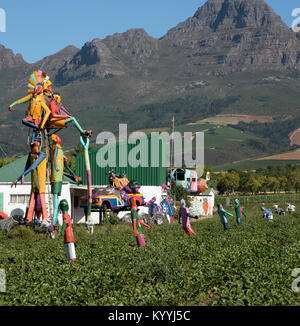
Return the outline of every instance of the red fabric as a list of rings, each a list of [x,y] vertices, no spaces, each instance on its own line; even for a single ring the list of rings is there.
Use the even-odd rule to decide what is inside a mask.
[[[0,211],[0,217],[1,219],[5,219],[8,218],[8,215],[7,215],[3,212]]]
[[[50,103],[50,108],[52,116],[52,118],[54,118],[67,119],[71,117],[68,115],[63,115],[59,114],[59,109],[55,100],[53,98]]]
[[[64,239],[64,243],[70,243],[75,242],[72,228],[71,217],[66,213],[64,213],[63,216],[63,220],[66,225]]]

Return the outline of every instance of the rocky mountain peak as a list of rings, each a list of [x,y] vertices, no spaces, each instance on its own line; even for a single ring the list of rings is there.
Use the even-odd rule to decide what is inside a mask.
[[[21,54],[19,54],[15,55],[11,49],[7,49],[6,47],[1,44],[0,45],[0,70],[11,68],[19,65],[26,64]]]
[[[208,0],[202,7],[198,9],[193,18],[203,22],[204,26],[208,27],[214,31],[244,28],[259,28],[269,26],[282,28],[286,29],[287,27],[282,21],[280,17],[274,13],[271,7],[266,4],[264,0]]]
[[[300,69],[300,44],[295,33],[291,31],[278,15],[262,0],[209,0],[197,10],[194,16],[181,23],[169,31],[163,39],[173,47],[181,48],[189,61],[187,65],[191,67],[191,71],[196,68],[207,74],[222,75],[235,72],[263,68],[280,68],[284,67]]]

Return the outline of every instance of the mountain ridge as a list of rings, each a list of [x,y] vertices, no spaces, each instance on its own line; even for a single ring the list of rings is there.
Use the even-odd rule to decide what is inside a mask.
[[[14,56],[11,50],[4,50],[0,47],[0,92],[1,125],[1,141],[6,150],[12,138],[11,128],[19,124],[21,117],[21,109],[11,114],[6,111],[11,101],[24,95],[29,74],[35,69],[42,69],[48,73],[55,87],[63,96],[63,101],[79,120],[97,133],[105,128],[115,130],[118,121],[129,123],[131,129],[140,129],[151,126],[163,126],[175,115],[181,124],[199,120],[221,113],[241,113],[269,115],[279,119],[286,117],[287,111],[300,115],[297,99],[297,93],[300,86],[300,41],[297,34],[291,31],[278,15],[262,0],[247,1],[243,0],[208,0],[193,15],[169,30],[162,38],[152,38],[143,28],[136,28],[106,36],[104,39],[97,38],[85,43],[80,49],[71,45],[52,55],[46,57],[33,64],[28,64],[20,57]],[[65,141],[68,146],[74,142],[71,127],[66,133]],[[22,142],[21,133],[28,130],[16,128],[16,141]]]

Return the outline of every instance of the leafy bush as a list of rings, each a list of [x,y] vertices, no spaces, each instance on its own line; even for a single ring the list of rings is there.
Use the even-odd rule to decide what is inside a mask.
[[[191,205],[190,204],[190,200],[189,198],[190,194],[185,188],[180,185],[181,186],[178,186],[172,187],[172,194],[175,196],[176,200],[177,201],[181,201],[179,200],[184,199],[186,203],[187,206]]]

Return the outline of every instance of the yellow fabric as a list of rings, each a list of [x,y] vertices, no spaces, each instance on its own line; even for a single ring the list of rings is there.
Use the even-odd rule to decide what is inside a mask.
[[[50,128],[64,128],[65,126],[65,119],[58,118],[54,118],[50,120]]]
[[[38,177],[39,189],[39,193],[45,193],[46,191],[46,179],[47,161],[47,156],[38,167],[37,170]]]
[[[61,96],[60,96],[56,94],[53,96],[57,103],[61,103]]]
[[[47,82],[43,83],[43,89],[45,90],[51,85],[52,85],[51,81],[49,79]]]
[[[30,103],[27,114],[31,116],[34,120],[40,118],[42,110],[42,103],[44,102],[44,98],[43,94],[38,94],[40,95],[33,96]]]
[[[34,71],[33,74],[35,75],[37,82],[38,80],[38,71]]]
[[[43,129],[51,113],[51,111],[45,103],[44,100],[41,104],[45,111],[45,114],[41,125],[41,129]]]
[[[116,187],[120,187],[123,188],[123,187],[128,185],[129,184],[129,180],[126,178],[115,178],[114,180],[114,184]]]
[[[36,84],[31,77],[30,79],[29,77],[28,82],[29,83],[33,86],[34,86],[35,88]]]

